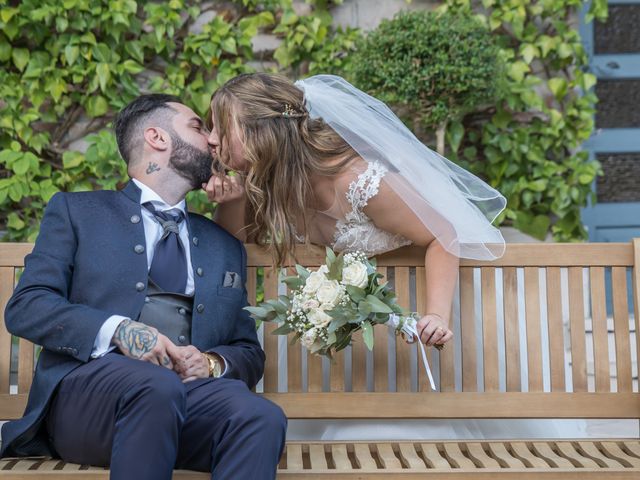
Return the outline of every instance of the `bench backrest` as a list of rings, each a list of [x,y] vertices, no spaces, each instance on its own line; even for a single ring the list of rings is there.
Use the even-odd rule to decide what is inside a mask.
[[[264,378],[258,390],[282,405],[290,418],[640,418],[640,396],[633,369],[639,357],[638,326],[640,298],[640,238],[627,244],[510,244],[504,257],[494,262],[462,260],[459,278],[459,289],[452,324],[456,338],[441,352],[429,348],[429,360],[437,380],[437,391],[431,391],[415,345],[407,346],[401,338],[394,338],[384,326],[375,328],[375,350],[369,353],[360,338],[330,362],[270,334],[276,325],[266,324],[259,329],[267,359]],[[12,339],[1,323],[0,328],[0,419],[20,417],[34,368],[34,346],[24,339]],[[401,305],[424,313],[424,248],[408,247],[378,257],[379,270],[391,281]],[[263,291],[266,299],[285,291],[266,253],[255,245],[248,245],[248,292],[254,304],[257,292]],[[0,244],[0,313],[13,291],[16,269],[23,267],[23,258],[32,249],[32,244]],[[302,246],[298,251],[297,262],[313,268],[324,262],[324,249]]]

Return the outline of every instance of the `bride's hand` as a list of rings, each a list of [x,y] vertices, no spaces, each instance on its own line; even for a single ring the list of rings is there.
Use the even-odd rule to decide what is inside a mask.
[[[453,337],[453,332],[449,329],[448,324],[440,315],[434,314],[427,314],[419,320],[416,327],[422,342],[429,346],[434,346],[443,345]]]
[[[240,199],[244,196],[245,192],[244,186],[240,177],[238,176],[230,176],[226,175],[223,179],[216,175],[213,175],[209,180],[207,184],[203,184],[202,188],[206,193],[209,200],[220,204]]]

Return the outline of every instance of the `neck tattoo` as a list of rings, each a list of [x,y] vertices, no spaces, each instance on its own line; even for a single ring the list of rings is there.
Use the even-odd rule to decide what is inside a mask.
[[[161,170],[157,163],[151,162],[149,162],[149,166],[147,167],[146,172],[147,174],[151,174],[160,170]]]

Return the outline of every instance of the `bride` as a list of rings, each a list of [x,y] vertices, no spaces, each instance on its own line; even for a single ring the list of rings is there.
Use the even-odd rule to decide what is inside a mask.
[[[506,198],[478,178],[432,151],[420,142],[385,105],[336,76],[320,75],[293,83],[284,77],[265,73],[241,75],[230,80],[214,93],[211,102],[209,143],[218,162],[219,172],[204,187],[211,202],[218,202],[215,221],[241,239],[265,245],[271,252],[276,264],[280,264],[300,241],[330,246],[337,251],[360,250],[371,256],[411,244],[425,247],[426,309],[417,326],[421,341],[428,345],[443,345],[453,337],[449,323],[460,258],[495,259],[504,252],[504,241],[499,231],[490,224],[506,205]],[[232,170],[238,175],[225,175]]]

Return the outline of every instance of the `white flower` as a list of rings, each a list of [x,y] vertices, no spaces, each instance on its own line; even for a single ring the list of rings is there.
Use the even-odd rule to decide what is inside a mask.
[[[326,327],[332,320],[332,317],[320,309],[315,309],[307,315],[308,320],[317,327],[320,328]]]
[[[301,340],[302,345],[306,348],[309,349],[312,347],[316,339],[318,329],[315,328],[311,328],[302,335]]]
[[[354,286],[360,288],[364,288],[367,286],[368,282],[367,266],[361,262],[354,262],[344,268],[342,274],[342,284]]]
[[[318,268],[317,272],[321,273],[326,274],[329,272],[329,267],[328,269],[327,265],[323,265]]]
[[[307,279],[303,288],[303,292],[307,294],[314,294],[318,290],[322,283],[326,281],[326,277],[324,273],[319,270],[318,271],[312,272]]]
[[[337,305],[341,299],[343,291],[343,287],[335,280],[325,280],[320,286],[317,290],[316,295],[317,300],[326,308],[331,308]]]
[[[320,305],[318,301],[314,299],[308,299],[302,304],[302,308],[308,311],[308,310],[312,310],[317,309]]]

